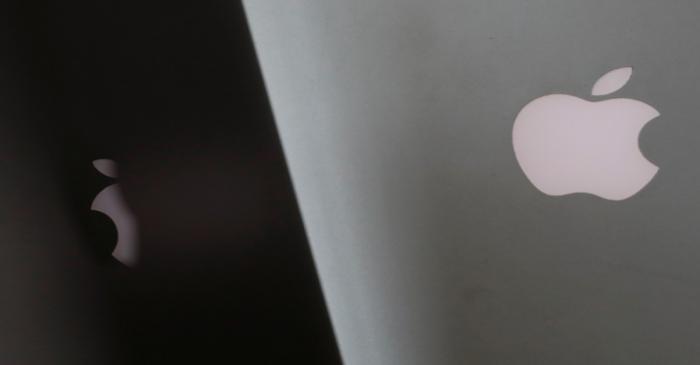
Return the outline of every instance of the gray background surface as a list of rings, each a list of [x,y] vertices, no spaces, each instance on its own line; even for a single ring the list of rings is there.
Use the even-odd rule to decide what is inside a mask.
[[[282,0],[245,2],[247,13],[342,353],[347,365],[481,364],[691,364],[700,359],[700,247],[698,178],[700,74],[700,5],[697,1],[583,0],[374,1]],[[629,200],[614,203],[583,194],[554,198],[542,194],[529,183],[517,165],[511,145],[511,126],[520,108],[534,98],[551,93],[566,93],[593,100],[589,92],[596,79],[611,69],[632,65],[635,71],[628,85],[612,96],[639,99],[655,107],[662,115],[647,125],[640,136],[641,150],[661,171],[643,191]]]

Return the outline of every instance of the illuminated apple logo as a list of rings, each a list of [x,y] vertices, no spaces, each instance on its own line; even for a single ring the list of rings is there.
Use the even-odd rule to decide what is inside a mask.
[[[129,208],[124,198],[119,184],[112,184],[100,191],[94,199],[91,205],[91,210],[100,212],[108,216],[113,222],[117,231],[117,243],[111,255],[126,266],[133,266],[137,263],[138,257],[138,226],[134,215]],[[117,178],[117,165],[113,160],[105,159],[93,160],[93,166],[101,173],[106,176],[113,178]]]
[[[647,185],[659,169],[643,156],[639,147],[639,135],[645,124],[660,115],[656,109],[638,100],[619,98],[593,102],[568,95],[553,94],[534,99],[522,109],[514,122],[512,138],[516,158],[525,175],[536,188],[547,195],[558,196],[576,193],[589,193],[608,200],[624,200],[634,195]],[[595,83],[592,92],[594,96],[608,95],[622,88],[632,76],[632,68],[626,67],[608,72]]]

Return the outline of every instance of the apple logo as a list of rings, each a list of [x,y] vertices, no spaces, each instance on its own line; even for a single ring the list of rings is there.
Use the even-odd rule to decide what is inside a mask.
[[[639,135],[645,124],[660,115],[658,111],[646,103],[634,99],[617,98],[594,102],[568,95],[550,94],[533,100],[520,111],[514,123],[512,135],[514,151],[518,163],[531,183],[542,192],[551,196],[559,196],[577,193],[588,193],[605,199],[617,201],[629,198],[646,186],[657,173],[658,168],[644,157],[639,147]],[[592,90],[592,96],[608,95],[622,88],[632,76],[632,67],[625,67],[608,72],[597,81]]]
[[[129,208],[124,198],[119,184],[113,184],[108,186],[99,192],[94,199],[91,205],[91,210],[100,212],[108,216],[113,222],[117,231],[117,242],[112,254],[113,257],[126,266],[133,266],[137,263],[138,257],[138,226],[134,215]],[[113,178],[117,178],[117,165],[113,160],[107,159],[99,159],[92,162],[93,166],[101,173],[106,176]]]

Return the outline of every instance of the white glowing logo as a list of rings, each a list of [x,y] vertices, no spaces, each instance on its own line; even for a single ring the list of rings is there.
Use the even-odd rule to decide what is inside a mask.
[[[639,147],[639,134],[646,123],[659,116],[659,112],[647,104],[637,100],[619,98],[596,102],[587,101],[570,95],[552,94],[533,100],[521,110],[515,121],[513,129],[513,146],[518,163],[531,183],[545,194],[556,196],[578,193],[587,193],[611,200],[624,200],[634,195],[647,185],[659,169],[643,156]],[[628,67],[611,71],[598,80],[592,90],[594,96],[607,95],[621,89],[631,77],[632,68]]]
[[[91,210],[101,212],[108,216],[113,222],[117,231],[117,243],[112,254],[115,259],[128,266],[135,265],[138,259],[138,226],[135,217],[124,200],[119,184],[113,184],[108,186],[98,193],[91,205]],[[108,177],[117,178],[117,167],[114,161],[107,159],[100,159],[93,161],[93,166],[101,173]]]

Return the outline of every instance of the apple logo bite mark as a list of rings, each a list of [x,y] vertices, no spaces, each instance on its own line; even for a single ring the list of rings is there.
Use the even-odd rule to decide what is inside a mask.
[[[659,116],[659,112],[649,105],[638,100],[619,98],[593,102],[569,95],[551,94],[533,100],[520,111],[514,123],[512,135],[515,156],[525,175],[536,188],[547,195],[559,196],[577,193],[588,193],[605,199],[618,201],[629,198],[646,186],[656,174],[659,168],[646,159],[639,148],[639,134],[646,123]],[[594,96],[608,95],[622,88],[632,76],[632,67],[625,67],[608,72],[596,82],[592,90]]]
[[[113,184],[108,186],[98,193],[91,205],[91,210],[100,212],[108,216],[113,222],[117,231],[117,243],[111,255],[126,266],[133,266],[137,263],[138,257],[138,226],[135,217],[124,200],[122,192],[119,184]],[[101,173],[106,176],[113,178],[117,177],[117,168],[116,164],[113,160],[105,159],[93,160],[93,166]]]

